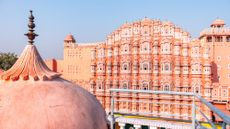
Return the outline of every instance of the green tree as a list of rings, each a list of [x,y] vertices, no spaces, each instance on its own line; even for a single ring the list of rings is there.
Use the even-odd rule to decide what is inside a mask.
[[[14,53],[0,53],[0,69],[5,70],[3,71],[10,69],[11,68],[18,58],[16,54]]]

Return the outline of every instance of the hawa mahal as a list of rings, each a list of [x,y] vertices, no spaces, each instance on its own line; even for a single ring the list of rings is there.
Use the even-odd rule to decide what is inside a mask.
[[[52,70],[62,73],[62,77],[80,85],[95,95],[108,113],[110,110],[110,88],[133,89],[170,91],[195,92],[218,107],[224,112],[229,113],[230,107],[230,28],[225,27],[225,21],[217,18],[209,28],[203,30],[198,39],[191,39],[190,34],[179,27],[168,21],[153,20],[148,18],[142,20],[124,24],[107,36],[106,40],[102,42],[84,43],[78,43],[75,39],[73,35],[67,35],[64,41],[64,55],[62,60],[51,59],[45,62]],[[131,105],[127,102],[119,102],[117,108],[125,111],[129,110],[142,112],[147,111],[159,113],[159,112],[172,113],[180,115],[190,114],[191,110],[187,107],[175,106],[168,104],[164,104],[161,106],[151,106],[147,104]],[[175,102],[188,104],[192,102],[187,98],[181,98],[165,97],[159,95],[155,101],[162,102]],[[133,95],[120,94],[118,98],[127,97],[132,101]],[[143,95],[138,99],[144,99],[147,97]],[[204,109],[204,112],[211,115],[212,114]]]

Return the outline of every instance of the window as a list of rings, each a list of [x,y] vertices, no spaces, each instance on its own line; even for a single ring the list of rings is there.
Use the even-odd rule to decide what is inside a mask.
[[[200,86],[198,85],[194,85],[193,89],[193,93],[194,92],[198,94],[200,93]]]
[[[128,68],[127,64],[124,64],[123,66],[123,70],[127,70]]]
[[[121,70],[126,70],[124,71],[129,70],[129,64],[127,63],[123,63],[122,68],[121,66]]]
[[[197,63],[192,63],[191,67],[192,73],[193,74],[201,74],[201,66],[199,62]]]
[[[146,70],[148,70],[148,64],[146,63],[143,64],[143,69]]]
[[[110,71],[111,69],[111,64],[109,65],[107,65],[107,70]]]
[[[156,70],[158,70],[158,65],[154,65],[154,70],[158,71]]]
[[[169,65],[167,64],[165,64],[165,71],[168,71],[169,69]]]
[[[207,42],[212,42],[212,37],[207,37]]]
[[[98,53],[98,57],[104,57],[104,49],[100,48],[102,49],[99,49]],[[79,56],[81,54],[79,51]]]
[[[170,90],[170,86],[168,84],[164,86],[163,89],[165,91],[169,91]]]
[[[196,87],[195,89],[195,93],[199,93],[199,87]]]
[[[226,89],[222,89],[222,97],[227,97],[227,90]]]
[[[128,89],[128,87],[127,83],[123,83],[123,89]]]
[[[170,63],[163,63],[162,66],[162,71],[166,71],[166,72],[171,70]]]
[[[170,104],[163,104],[163,112],[170,112]]]
[[[128,53],[129,51],[129,44],[125,44],[123,49],[124,53]]]
[[[187,87],[185,87],[184,90],[184,92],[189,92],[189,88]]]
[[[144,90],[148,90],[148,82],[143,82],[142,86],[143,84],[142,89]]]
[[[219,36],[215,38],[215,42],[222,42],[222,37]]]
[[[98,89],[102,89],[102,88],[101,84],[98,84]]]
[[[149,42],[143,42],[141,45],[141,51],[145,52],[149,52],[150,51]]]
[[[150,62],[143,62],[145,63],[141,63],[140,71],[141,70],[145,70],[143,71],[151,70],[149,63]]]
[[[99,65],[98,63],[98,70],[103,71],[101,70],[105,70],[103,69],[104,65],[100,63]]]
[[[214,92],[214,96],[217,96],[217,89],[214,89],[213,94]]]
[[[228,37],[226,37],[226,42],[230,42],[230,36]]]
[[[101,81],[97,81],[97,89],[99,89],[99,90],[103,89],[103,83]]]
[[[163,43],[161,46],[161,52],[164,54],[170,54],[171,52],[171,48],[170,43]]]

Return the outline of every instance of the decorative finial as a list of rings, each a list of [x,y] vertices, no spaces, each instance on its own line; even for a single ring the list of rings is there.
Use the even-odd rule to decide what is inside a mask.
[[[35,37],[38,36],[35,32],[34,34],[35,23],[34,25],[34,17],[32,13],[34,11],[30,10],[29,23],[28,22],[29,32],[25,34],[28,38],[30,40],[27,42],[30,42],[28,43],[32,45],[34,42]]]

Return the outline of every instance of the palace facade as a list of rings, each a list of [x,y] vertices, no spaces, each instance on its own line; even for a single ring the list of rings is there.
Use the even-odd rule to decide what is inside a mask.
[[[52,70],[62,73],[63,77],[80,85],[95,95],[104,107],[106,111],[110,111],[110,88],[153,90],[189,92],[195,92],[225,110],[229,110],[230,94],[230,62],[230,36],[229,29],[224,27],[224,21],[219,19],[215,20],[210,27],[201,32],[200,38],[191,40],[190,34],[172,23],[167,21],[153,20],[146,18],[132,23],[126,23],[110,34],[104,42],[90,43],[77,43],[73,35],[68,35],[64,41],[64,56],[63,60],[47,60],[46,62]],[[165,95],[151,96],[141,95],[119,94],[119,99],[128,98],[131,100],[143,100],[151,98],[153,102],[167,102],[161,106],[145,103],[137,105],[133,105],[128,102],[120,102],[115,106],[115,110],[138,112],[151,112],[156,115],[164,117],[164,114],[175,114],[184,119],[188,119],[192,109],[187,106],[182,106],[167,104],[173,102],[184,104],[191,104],[191,98],[187,98]],[[202,107],[205,113],[211,117],[211,113]]]

